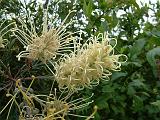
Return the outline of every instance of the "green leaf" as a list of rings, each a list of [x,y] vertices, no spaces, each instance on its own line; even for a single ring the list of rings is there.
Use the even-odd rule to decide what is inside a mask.
[[[112,75],[112,76],[111,80],[115,80],[119,78],[127,76],[127,73],[121,72],[114,72]]]
[[[151,50],[146,54],[147,60],[149,63],[151,65],[154,76],[157,77],[157,69],[156,62],[156,58],[155,58],[157,55],[160,56],[160,47],[156,47],[158,48],[155,48]]]
[[[131,60],[135,60],[137,57],[141,52],[146,42],[145,39],[139,39],[139,41],[138,39],[132,47],[131,46],[130,52]]]
[[[112,23],[111,24],[112,28],[116,27],[118,23],[117,13],[114,11],[112,17]]]
[[[105,109],[103,108],[107,109],[108,112],[109,110],[109,106],[107,102],[107,98],[106,100],[104,96],[102,96],[96,99],[96,105],[97,105],[99,109]]]
[[[145,84],[141,81],[145,81],[142,79],[135,79],[137,80],[133,80],[130,84],[132,86],[139,87],[137,88],[145,87]]]
[[[139,62],[126,62],[125,64],[126,66],[130,64],[135,65],[137,67],[141,67],[143,65]]]
[[[149,93],[145,92],[141,92],[141,94],[146,95],[144,96],[150,97]]]
[[[133,5],[134,6],[139,10],[140,10],[139,6],[136,1],[137,0],[130,0],[130,1]]]
[[[94,117],[95,120],[100,120],[101,118],[101,117],[98,113],[97,111]]]
[[[109,93],[113,93],[114,91],[114,87],[110,85],[105,85],[104,87],[103,85],[102,92],[104,92],[107,93],[105,92]]]
[[[127,92],[127,93],[129,96],[133,96],[136,92],[134,88],[131,86],[129,86]]]
[[[143,101],[141,97],[140,99],[140,97],[135,95],[133,98],[133,102],[132,106],[134,111],[136,112],[142,110],[143,108]]]
[[[124,114],[124,110],[122,106],[111,104],[111,106],[110,104],[111,108],[114,112],[116,114],[120,113]]]
[[[152,102],[151,104],[158,107],[159,111],[160,109],[160,100],[155,101],[157,102]]]
[[[83,9],[84,12],[87,17],[90,18],[91,17],[93,2],[92,4],[92,0],[89,0],[89,3],[87,4],[86,0],[84,0]]]
[[[159,31],[155,28],[153,28],[152,33],[154,36],[160,37],[160,31]]]
[[[108,23],[105,21],[101,21],[101,23],[100,28],[99,28],[101,32],[107,31],[108,29]]]

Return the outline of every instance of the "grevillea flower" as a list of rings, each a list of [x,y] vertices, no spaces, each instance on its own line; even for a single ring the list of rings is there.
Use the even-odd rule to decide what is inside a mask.
[[[80,90],[84,88],[84,87],[88,87],[90,88],[95,85],[99,84],[100,79],[106,79],[112,74],[111,71],[119,71],[122,63],[126,62],[128,56],[121,54],[114,55],[114,48],[118,42],[115,40],[116,43],[114,47],[110,45],[110,41],[108,38],[106,33],[102,34],[101,32],[97,37],[92,37],[87,41],[90,43],[87,43],[80,47],[77,43],[78,49],[74,50],[76,51],[74,52],[62,59],[58,65],[56,65],[56,71],[55,75],[56,77],[56,81],[58,82],[60,90],[61,89],[65,89]],[[125,59],[124,61],[120,61],[120,57],[124,57]]]
[[[70,101],[69,99],[70,99],[73,93],[70,92],[65,95],[66,93],[65,91],[61,92],[59,96],[57,95],[56,88],[53,90],[55,90],[54,94],[50,94],[49,96],[45,95],[35,95],[31,98],[33,98],[41,104],[44,109],[42,112],[41,116],[43,116],[43,119],[46,120],[54,120],[61,119],[65,120],[65,117],[69,115],[73,116],[82,117],[88,117],[86,116],[76,115],[71,113],[71,111],[72,111],[83,108],[83,107],[87,106],[93,102],[93,101],[88,102],[88,101],[93,95],[91,97],[84,99],[85,98],[80,98],[73,100]],[[45,97],[46,99],[45,101],[44,99]],[[43,96],[43,99],[40,99],[42,98]],[[93,119],[93,116],[92,117]]]
[[[61,119],[65,120],[65,117],[68,116],[85,117],[89,119],[89,118],[93,118],[95,113],[98,110],[95,107],[93,113],[89,116],[88,116],[77,115],[71,112],[74,112],[76,110],[80,110],[80,109],[85,107],[93,103],[93,100],[90,101],[91,97],[92,99],[93,93],[90,97],[84,98],[79,98],[75,99],[71,96],[74,94],[72,91],[66,92],[65,90],[63,91],[58,91],[58,93],[56,88],[55,87],[52,95],[53,84],[49,95],[36,95],[31,93],[30,90],[35,78],[33,75],[33,79],[28,88],[24,88],[23,86],[19,84],[21,81],[19,78],[16,82],[17,90],[16,88],[13,95],[9,93],[5,95],[8,97],[12,97],[11,98],[7,104],[5,106],[0,112],[0,115],[4,112],[6,108],[10,105],[8,113],[7,118],[8,119],[13,103],[16,105],[19,113],[19,119],[22,120],[57,120]],[[18,94],[21,94],[23,97],[23,102],[19,103],[19,102],[17,99]],[[36,108],[36,105],[38,105],[41,107]]]
[[[5,21],[1,23],[0,26],[0,48],[3,48],[7,45],[8,41],[8,40],[3,38],[6,34],[12,30],[13,29],[8,29],[10,26],[14,24],[15,23],[11,23],[6,26],[4,26],[6,21]]]
[[[21,20],[19,20],[24,30],[21,30],[16,27],[14,34],[18,39],[24,46],[25,50],[20,52],[17,56],[18,60],[23,57],[29,58],[33,60],[39,60],[45,62],[48,60],[49,60],[56,57],[56,55],[62,55],[60,54],[64,51],[66,51],[66,49],[69,44],[69,43],[71,36],[74,33],[66,32],[66,30],[67,26],[71,24],[72,22],[71,20],[69,23],[65,24],[65,22],[72,11],[69,12],[69,13],[59,26],[60,27],[53,28],[55,27],[50,26],[50,29],[47,22],[48,20],[47,11],[49,10],[44,10],[44,15],[43,30],[40,36],[36,31],[36,26],[31,21],[31,17],[29,17],[30,24],[31,28],[31,30],[29,30],[26,24]]]

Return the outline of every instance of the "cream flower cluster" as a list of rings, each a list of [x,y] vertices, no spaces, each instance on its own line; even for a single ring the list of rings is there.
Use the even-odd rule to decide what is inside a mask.
[[[104,34],[100,33],[97,37],[93,37],[88,40],[89,43],[84,44],[80,49],[78,49],[70,55],[69,55],[63,59],[61,61],[56,67],[56,79],[59,85],[60,90],[61,89],[65,89],[80,90],[84,88],[84,87],[88,87],[90,88],[95,85],[99,84],[100,79],[107,79],[112,73],[109,71],[111,70],[115,71],[120,70],[121,64],[127,60],[127,56],[122,54],[119,54],[115,55],[114,52],[114,48],[116,45],[112,47],[110,44],[110,41],[105,32]],[[119,57],[124,57],[125,61],[120,61]]]
[[[23,95],[26,100],[28,105],[22,107],[28,107],[32,110],[35,106],[31,104],[35,101],[42,105],[43,113],[38,117],[45,119],[43,120],[64,119],[68,115],[78,116],[77,115],[71,114],[70,111],[85,107],[94,101],[88,102],[86,101],[94,95],[86,99],[80,98],[73,100],[68,101],[68,97],[69,99],[75,91],[76,92],[79,90],[83,90],[84,87],[91,88],[99,84],[100,80],[108,80],[110,75],[112,75],[112,71],[117,71],[121,70],[121,64],[127,61],[127,56],[122,54],[115,54],[114,49],[117,44],[117,40],[114,39],[109,39],[106,33],[99,33],[97,36],[91,37],[83,44],[80,44],[83,42],[81,37],[76,37],[74,33],[66,32],[66,28],[73,22],[71,21],[67,24],[65,24],[66,20],[73,11],[70,11],[69,13],[59,26],[60,27],[53,27],[49,28],[48,21],[47,10],[44,10],[44,14],[43,29],[41,33],[37,32],[37,28],[33,23],[31,18],[29,18],[30,28],[28,28],[27,24],[20,19],[19,20],[21,26],[20,30],[17,25],[13,30],[14,35],[24,46],[25,50],[20,52],[17,56],[18,60],[22,58],[29,58],[33,60],[39,60],[46,64],[46,65],[53,74],[57,83],[61,93],[59,97],[57,97],[56,90],[54,95],[33,95],[29,96],[28,91],[24,92],[20,87],[17,81],[17,86],[19,90]],[[0,48],[5,46],[4,40],[2,38],[6,33],[1,34],[5,28],[0,31]],[[21,114],[19,119],[25,119],[25,114],[26,112],[24,108],[24,112],[19,110]],[[52,64],[51,59],[56,59],[57,55],[61,55],[57,62],[53,63]],[[48,61],[54,66],[54,71],[47,65]],[[66,96],[62,97],[66,91],[70,93]],[[111,41],[114,40],[115,45],[111,45]],[[31,117],[37,117],[34,113]],[[69,52],[70,50],[70,54],[64,54]],[[94,115],[92,114],[88,119]],[[45,99],[40,99],[43,97]],[[77,33],[81,32],[76,32]]]
[[[37,114],[34,114],[32,109],[28,118],[31,119],[36,119],[41,120],[39,119],[46,120],[56,120],[60,119],[65,120],[65,118],[67,115],[81,117],[85,117],[87,118],[91,116],[83,116],[74,114],[73,114],[70,112],[81,108],[83,108],[87,106],[93,102],[93,101],[88,102],[88,101],[93,95],[93,94],[89,97],[85,99],[84,98],[80,98],[72,100],[70,100],[70,96],[71,97],[73,93],[70,92],[64,95],[64,93],[63,91],[60,95],[56,95],[58,94],[56,90],[57,90],[55,87],[54,92],[54,94],[50,94],[49,96],[45,95],[32,95],[32,98],[36,101],[44,108],[42,112],[38,111],[36,111],[41,113]],[[26,120],[26,117],[27,115],[25,111],[21,111],[21,115],[19,117],[20,120]],[[44,99],[45,97],[46,99],[45,101]],[[95,112],[97,109],[96,107]],[[43,99],[40,99],[42,98],[43,96]],[[90,117],[94,118],[93,117],[93,116]]]
[[[18,39],[24,46],[25,50],[20,52],[17,56],[18,60],[20,60],[20,58],[29,58],[33,60],[39,60],[45,63],[47,61],[51,59],[56,57],[56,55],[61,55],[64,50],[65,52],[66,47],[69,43],[71,36],[74,33],[66,32],[66,27],[72,23],[72,21],[67,24],[64,25],[64,24],[68,17],[73,11],[70,11],[70,12],[62,22],[59,27],[55,28],[53,27],[49,28],[49,26],[47,23],[48,19],[47,14],[48,11],[46,10],[44,15],[43,30],[41,34],[42,35],[38,35],[37,31],[36,33],[36,28],[34,24],[29,17],[30,21],[31,30],[29,30],[25,23],[20,19],[19,20],[19,21],[24,29],[25,30],[21,30],[17,27],[15,28],[14,33],[14,34]]]
[[[56,55],[56,53],[60,46],[59,39],[58,41],[59,37],[58,35],[57,35],[55,30],[53,29],[54,30],[50,30],[46,33],[44,33],[39,37],[34,37],[36,38],[32,39],[32,43],[27,45],[26,50],[27,51],[23,51],[16,57],[25,57],[30,58],[34,60],[37,60],[46,61],[50,59],[54,56]]]
[[[65,97],[61,98],[57,98],[57,96],[50,96],[50,101],[47,102],[46,109],[47,107],[46,112],[47,114],[45,118],[43,119],[47,120],[51,120],[61,118],[61,119],[68,115],[73,115],[73,116],[75,115],[70,113],[70,112],[78,109],[83,108],[86,106],[87,106],[93,102],[94,101],[88,102],[86,101],[91,98],[93,95],[91,97],[84,99],[85,98],[80,98],[73,100],[69,100],[69,101],[67,100],[71,97],[72,93],[68,93]],[[75,116],[81,117],[81,115],[77,115]],[[61,94],[60,96],[62,96]]]

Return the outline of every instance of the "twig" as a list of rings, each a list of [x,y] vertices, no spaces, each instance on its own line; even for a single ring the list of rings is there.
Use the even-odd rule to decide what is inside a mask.
[[[24,65],[19,69],[17,73],[14,77],[15,79],[17,77],[19,73],[23,70],[24,67],[26,67],[26,64]]]
[[[5,77],[11,80],[14,80],[10,71],[10,67],[8,67],[4,64],[2,60],[0,58],[0,62],[5,69],[7,73],[7,75],[5,75],[3,71],[0,71],[1,74]]]
[[[4,72],[0,70],[0,74],[6,78],[13,81],[17,81],[13,78],[12,77],[12,76],[4,74]]]
[[[0,91],[7,88],[8,87],[12,85],[12,82],[9,83],[3,87],[1,89],[0,87]]]
[[[55,77],[53,76],[39,76],[35,77],[35,79],[50,79]],[[19,78],[17,79],[24,80],[33,80],[33,77],[27,77],[23,78]]]

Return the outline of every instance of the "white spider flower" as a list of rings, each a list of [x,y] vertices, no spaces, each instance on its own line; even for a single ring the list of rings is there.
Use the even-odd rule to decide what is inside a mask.
[[[66,94],[68,95],[64,95],[67,93],[65,91],[61,92],[59,96],[57,95],[56,88],[53,90],[55,90],[54,94],[50,94],[49,96],[45,95],[35,95],[32,97],[42,105],[43,108],[44,106],[44,110],[43,110],[41,115],[42,115],[44,120],[54,120],[61,119],[65,120],[65,117],[71,115],[69,116],[86,117],[86,118],[89,116],[84,116],[73,114],[70,112],[72,111],[83,108],[87,106],[93,102],[93,101],[88,102],[88,101],[93,95],[93,93],[90,97],[83,99],[85,98],[80,98],[73,100],[70,101],[69,99],[70,99],[73,93],[74,92],[70,92]],[[43,100],[41,99],[42,97],[45,98],[47,98],[47,100]],[[93,119],[93,116],[92,117]]]
[[[68,49],[71,39],[72,34],[74,34],[75,33],[66,32],[66,28],[73,22],[71,20],[69,23],[65,24],[66,21],[69,16],[73,11],[70,11],[68,15],[66,17],[62,22],[59,27],[55,28],[53,27],[49,28],[49,26],[47,23],[48,19],[47,12],[48,11],[47,9],[44,13],[43,31],[42,31],[41,35],[38,35],[38,33],[36,33],[36,26],[31,22],[31,18],[29,17],[30,22],[31,30],[28,29],[26,24],[21,20],[19,20],[22,25],[22,26],[24,29],[25,30],[21,30],[16,27],[15,31],[13,32],[16,34],[14,34],[23,45],[24,45],[25,51],[21,51],[17,56],[18,60],[23,57],[32,59],[33,60],[39,60],[43,62],[47,62],[46,61],[56,57],[56,55],[60,55],[63,53],[61,52],[68,51],[65,49]],[[28,32],[25,32],[26,31]]]
[[[1,23],[0,26],[0,48],[5,48],[6,44],[7,46],[8,40],[3,38],[6,34],[12,30],[13,29],[9,29],[7,28],[14,24],[15,23],[10,23],[6,26],[4,28],[4,25],[6,21],[5,21]]]
[[[55,72],[56,81],[58,82],[60,90],[61,89],[65,89],[80,90],[86,87],[92,88],[92,86],[98,85],[101,78],[102,79],[107,79],[112,74],[111,71],[116,71],[120,70],[121,66],[122,63],[126,62],[127,58],[127,56],[122,54],[115,55],[114,52],[114,47],[116,46],[117,42],[115,39],[116,43],[115,46],[112,47],[108,38],[107,34],[105,32],[104,34],[100,33],[97,37],[91,37],[88,41],[89,43],[84,44],[81,48],[77,47],[78,49],[60,61],[59,66],[57,63],[56,68],[56,74]],[[120,61],[119,57],[125,57],[125,61]]]

